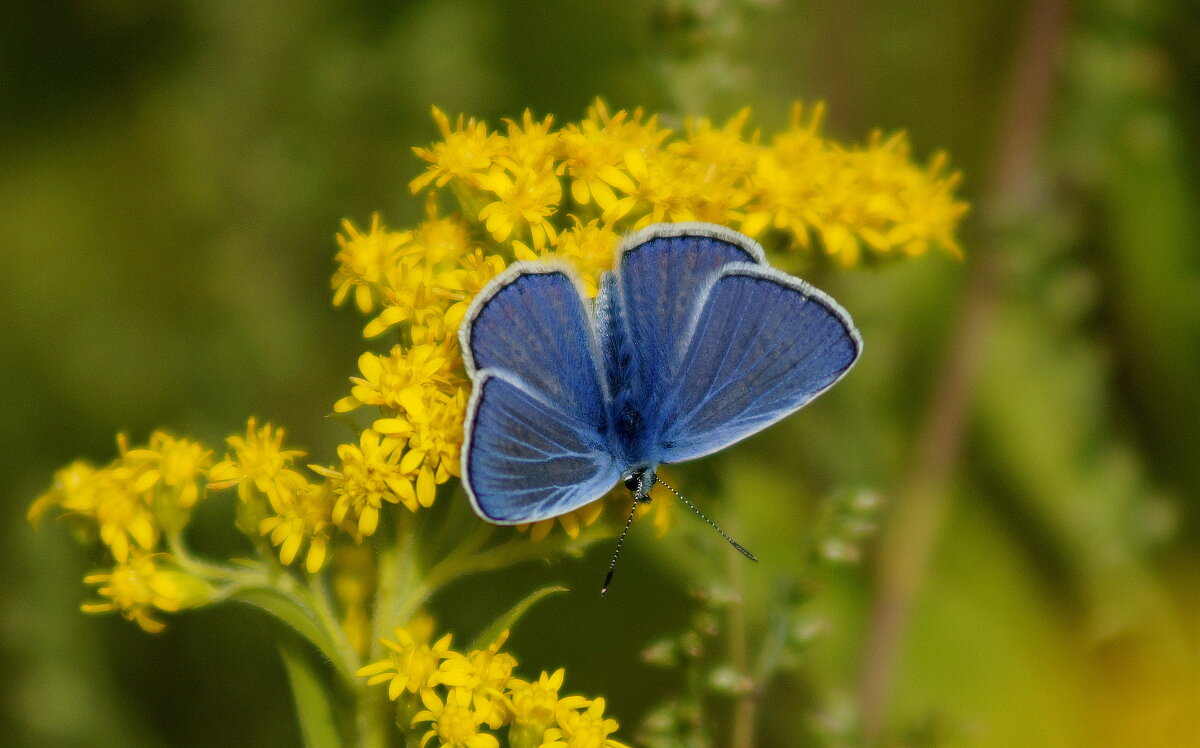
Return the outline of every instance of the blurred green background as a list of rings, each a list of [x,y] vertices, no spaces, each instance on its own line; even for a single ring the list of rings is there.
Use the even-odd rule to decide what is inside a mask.
[[[292,745],[300,740],[270,624],[254,610],[228,606],[170,618],[167,632],[151,637],[119,618],[81,615],[82,575],[99,562],[52,521],[35,534],[23,514],[57,468],[79,456],[106,463],[122,430],[139,443],[157,426],[217,445],[253,414],[288,427],[291,440],[325,462],[346,433],[324,417],[356,371],[362,319],[328,302],[335,233],[343,216],[364,225],[377,209],[396,227],[416,222],[422,207],[406,185],[423,167],[408,149],[435,140],[429,105],[498,122],[525,110],[577,120],[597,94],[614,106],[727,118],[746,105],[766,132],[782,128],[792,100],[829,102],[828,136],[860,143],[872,128],[908,131],[918,160],[947,149],[974,209],[962,229],[965,263],[940,255],[816,278],[854,314],[868,346],[853,376],[803,413],[680,477],[718,471],[729,496],[710,513],[737,517],[738,537],[765,561],[739,571],[751,606],[798,562],[799,544],[830,494],[852,488],[879,492],[896,516],[928,499],[945,511],[914,522],[931,537],[881,714],[882,743],[922,745],[1200,745],[1200,223],[1200,8],[1191,2],[1077,1],[1055,37],[1047,111],[1019,190],[1000,188],[1006,124],[1028,16],[1047,2],[552,2],[465,0],[315,2],[50,0],[0,8],[0,408],[6,469],[0,593],[0,734],[9,745]],[[539,604],[510,641],[524,674],[565,666],[572,691],[605,695],[628,740],[647,711],[680,683],[677,674],[642,664],[640,649],[687,624],[702,529],[687,518],[663,542],[637,527],[610,599],[595,595],[610,549],[601,546],[581,560],[488,577],[449,591],[437,605],[442,624],[467,636],[535,584],[565,581],[574,591]],[[761,709],[760,745],[854,744],[872,717],[856,705],[885,564],[897,558],[868,543],[863,564],[823,576],[812,607],[827,632],[796,671],[773,682]],[[966,339],[978,348],[978,375],[967,376],[965,418],[935,498],[920,496],[922,439],[953,353]],[[199,516],[201,545],[221,551],[228,506],[216,501]],[[964,314],[981,307],[983,324],[957,335]],[[983,284],[969,282],[983,256],[992,264]]]

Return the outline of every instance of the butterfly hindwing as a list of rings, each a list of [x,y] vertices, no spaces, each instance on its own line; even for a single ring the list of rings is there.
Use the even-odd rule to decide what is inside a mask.
[[[723,268],[705,292],[688,332],[680,367],[687,375],[678,379],[656,414],[656,422],[648,427],[657,435],[649,439],[662,450],[651,458],[671,463],[708,455],[752,434],[794,412],[835,383],[849,370],[861,352],[862,340],[845,310],[828,296],[796,278],[766,266],[739,262]]]
[[[569,512],[602,496],[619,478],[619,469],[592,425],[562,411],[526,384],[503,373],[486,370],[477,372],[464,430],[463,482],[474,508],[482,516],[497,524],[515,524],[532,522]]]

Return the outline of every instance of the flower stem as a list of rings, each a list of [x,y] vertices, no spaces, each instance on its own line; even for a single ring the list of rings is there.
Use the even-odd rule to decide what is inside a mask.
[[[322,573],[307,575],[302,589],[308,603],[323,627],[328,631],[329,637],[336,645],[344,664],[337,669],[352,676],[355,670],[362,664],[348,637],[339,622],[332,599],[331,599]]]

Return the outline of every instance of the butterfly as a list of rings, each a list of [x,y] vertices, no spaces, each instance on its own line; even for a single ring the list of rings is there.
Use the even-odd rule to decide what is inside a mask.
[[[633,492],[635,504],[646,501],[658,465],[695,459],[719,451],[798,410],[843,377],[860,355],[863,342],[848,313],[825,293],[768,265],[757,242],[726,227],[703,223],[655,224],[625,237],[616,250],[615,271],[602,275],[594,304],[587,301],[572,270],[564,263],[516,262],[495,278],[473,299],[459,332],[466,371],[474,383],[464,424],[461,476],[471,506],[483,520],[504,525],[531,523],[568,513],[605,495],[619,480]],[[722,536],[752,559],[752,555],[722,532]]]

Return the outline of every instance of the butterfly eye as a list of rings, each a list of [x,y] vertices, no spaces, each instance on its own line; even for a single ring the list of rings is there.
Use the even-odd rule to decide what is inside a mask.
[[[623,483],[628,490],[632,492],[637,490],[641,479],[641,475],[638,471],[634,473],[631,473],[625,476]]]

